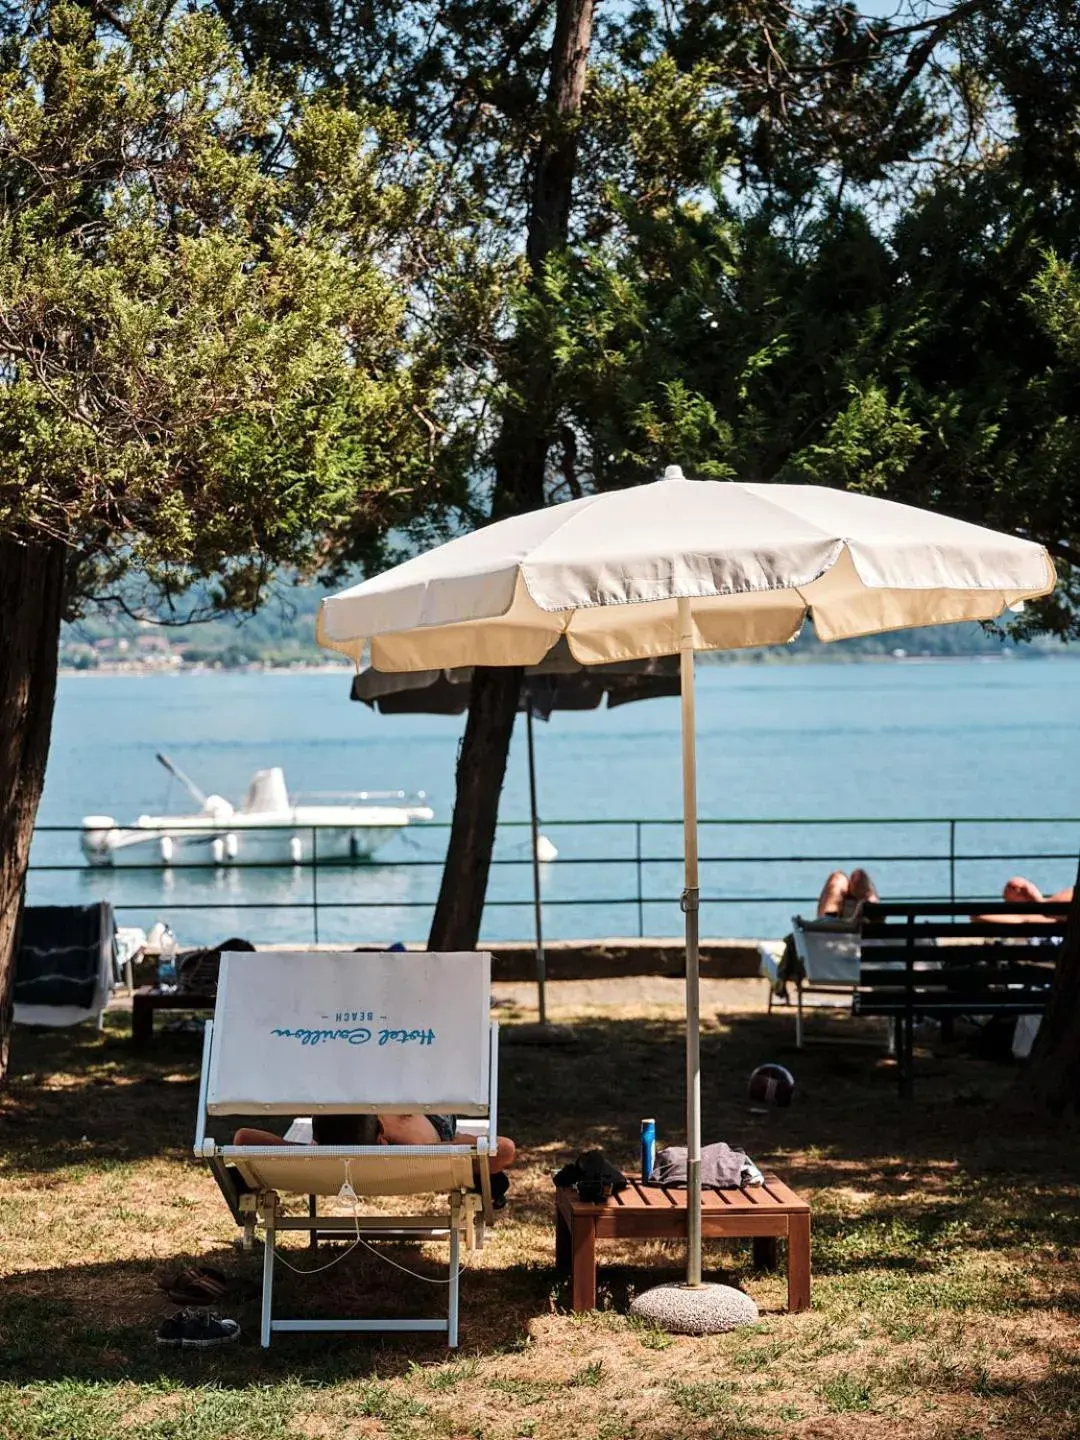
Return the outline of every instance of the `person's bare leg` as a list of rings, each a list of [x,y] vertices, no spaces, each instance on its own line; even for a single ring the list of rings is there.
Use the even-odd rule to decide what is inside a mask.
[[[242,1127],[235,1132],[233,1139],[233,1144],[239,1146],[282,1146],[292,1144],[297,1142],[286,1141],[281,1135],[251,1127]]]
[[[835,871],[829,875],[821,891],[817,904],[817,914],[818,918],[839,917],[843,912],[844,904],[849,892],[849,879],[843,871]]]
[[[1042,892],[1034,883],[1022,876],[1015,876],[1008,880],[1003,889],[1003,898],[1009,903],[1038,903],[1044,900]]]
[[[514,1142],[506,1136],[496,1136],[496,1150],[489,1158],[489,1168],[492,1173],[498,1173],[507,1169],[513,1164],[516,1156],[516,1147]]]
[[[880,898],[875,885],[867,871],[857,867],[851,874],[848,895],[849,900],[854,902],[856,914],[860,912],[863,906],[868,903],[876,903]]]
[[[1013,876],[1003,886],[1003,899],[1008,903],[1040,903],[1046,898],[1035,884],[1025,877]],[[986,921],[1004,924],[1017,924],[1022,925],[1040,921],[1048,918],[1037,914],[1021,915],[989,912],[971,917],[976,921]]]
[[[462,1143],[456,1140],[443,1141],[425,1115],[380,1115],[381,1128],[380,1143],[391,1145],[429,1145]],[[508,1168],[515,1160],[516,1146],[508,1137],[496,1136],[496,1149],[490,1155],[489,1166],[491,1173],[497,1173]]]

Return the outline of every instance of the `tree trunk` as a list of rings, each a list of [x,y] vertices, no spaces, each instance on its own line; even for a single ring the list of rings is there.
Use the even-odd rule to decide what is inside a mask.
[[[1080,1110],[1080,867],[1076,887],[1056,968],[1050,998],[1032,1053],[1030,1063],[1020,1083],[1023,1102],[1032,1103],[1039,1109],[1058,1116],[1070,1109]]]
[[[522,679],[522,669],[515,667],[477,669],[473,682],[467,723],[458,759],[456,799],[446,863],[429,939],[429,949],[436,951],[474,949],[479,936],[501,792]]]
[[[0,1084],[7,1076],[12,1020],[12,995],[15,947],[31,841],[46,768],[54,706],[67,551],[61,544],[24,544],[10,535],[0,535],[0,795],[4,796],[0,811]]]
[[[521,670],[476,669],[472,685],[469,717],[459,759],[454,813],[438,903],[428,941],[430,950],[474,949],[478,939],[503,782],[520,691]],[[538,150],[529,210],[526,249],[534,297],[541,298],[544,269],[551,252],[566,246],[577,152],[577,127],[585,86],[595,0],[558,0],[547,103],[547,124]],[[491,518],[495,519],[541,507],[545,502],[544,481],[553,424],[554,357],[548,336],[528,327],[512,344],[505,374],[507,396],[495,452],[495,480]]]

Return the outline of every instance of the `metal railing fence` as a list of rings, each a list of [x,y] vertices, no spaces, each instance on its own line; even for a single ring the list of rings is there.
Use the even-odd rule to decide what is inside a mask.
[[[742,934],[768,934],[787,909],[813,904],[826,871],[858,864],[881,872],[878,889],[890,899],[992,900],[1014,866],[1055,867],[1071,881],[1080,839],[1080,819],[1071,817],[790,817],[701,820],[702,905],[741,920],[749,909],[770,921]],[[189,915],[260,912],[263,917],[304,915],[311,941],[331,938],[330,916],[348,916],[349,934],[357,935],[357,917],[369,912],[391,913],[399,926],[433,908],[449,824],[431,821],[404,829],[387,858],[331,864],[319,859],[319,827],[297,826],[284,831],[307,842],[304,859],[216,862],[212,858],[93,867],[71,856],[82,827],[42,825],[35,832],[27,890],[29,903],[61,903],[75,896],[109,899],[120,917],[179,912]],[[620,923],[603,934],[677,934],[681,819],[602,818],[547,821],[542,829],[560,839],[559,858],[545,866],[544,913],[604,911]],[[532,910],[529,821],[500,823],[485,914]],[[531,916],[522,918],[520,939],[531,934]],[[251,827],[243,833],[283,832],[280,827]],[[725,934],[723,918],[709,933]],[[661,930],[650,922],[662,914]]]

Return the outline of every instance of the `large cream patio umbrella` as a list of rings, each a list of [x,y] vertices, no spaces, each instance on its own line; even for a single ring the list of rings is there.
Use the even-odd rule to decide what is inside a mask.
[[[699,902],[693,652],[787,643],[795,638],[808,615],[824,642],[898,628],[990,618],[1053,589],[1056,574],[1046,549],[1035,543],[898,503],[825,487],[687,480],[678,467],[669,467],[662,481],[576,500],[495,523],[440,546],[323,602],[318,621],[319,642],[360,662],[366,647],[378,670],[408,672],[466,665],[535,666],[562,637],[578,662],[592,664],[679,653],[681,662],[687,1022],[688,1286],[701,1286],[700,1096],[698,968]]]

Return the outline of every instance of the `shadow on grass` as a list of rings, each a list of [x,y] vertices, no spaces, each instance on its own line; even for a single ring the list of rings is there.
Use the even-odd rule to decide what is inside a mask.
[[[856,1054],[824,1042],[796,1052],[789,1015],[707,1014],[702,1035],[703,1138],[740,1145],[814,1200],[814,1271],[832,1284],[848,1278],[854,1291],[873,1272],[918,1284],[950,1273],[959,1256],[976,1251],[990,1261],[1074,1259],[1080,1240],[1076,1147],[1054,1127],[1012,1126],[1003,1121],[999,1103],[1017,1079],[1016,1069],[976,1058],[958,1045],[918,1057],[914,1100],[901,1102],[883,1045]],[[174,1307],[156,1291],[148,1262],[121,1261],[23,1272],[8,1280],[0,1297],[0,1368],[15,1379],[167,1375],[240,1386],[317,1367],[319,1377],[398,1373],[416,1359],[445,1358],[445,1347],[434,1337],[280,1336],[267,1353],[257,1347],[257,1302],[233,1310],[247,1337],[238,1346],[196,1357],[155,1348],[153,1330]],[[162,1032],[148,1052],[134,1052],[119,1015],[101,1036],[87,1027],[61,1032],[17,1031],[11,1085],[0,1097],[3,1171],[59,1195],[86,1172],[191,1154],[200,1037]],[[576,1021],[573,1048],[505,1047],[501,1064],[500,1125],[522,1149],[511,1220],[541,1257],[552,1233],[551,1173],[580,1150],[598,1145],[628,1173],[636,1173],[640,1116],[656,1115],[660,1143],[683,1141],[684,1040],[678,1017],[622,1015]],[[566,1303],[551,1267],[519,1263],[463,1274],[461,1327],[464,1352],[491,1353],[524,1345],[530,1320]],[[375,1258],[355,1256],[319,1281],[319,1307],[309,1304],[301,1280],[283,1276],[279,1289],[282,1312],[294,1304],[313,1313],[440,1313],[443,1288],[380,1277]],[[796,1101],[787,1109],[757,1110],[746,1099],[747,1077],[767,1059],[787,1064],[796,1076]],[[680,1273],[664,1259],[653,1270],[614,1265],[601,1271],[600,1302],[621,1311],[633,1290]],[[218,1260],[255,1277],[258,1259],[227,1251]],[[1060,1288],[1052,1303],[1080,1313],[1076,1288]],[[405,1250],[404,1263],[437,1273],[417,1252]],[[1017,1293],[1017,1307],[1038,1308],[1038,1296]]]
[[[8,1279],[0,1299],[0,1375],[24,1385],[36,1380],[151,1381],[164,1374],[177,1384],[245,1385],[283,1380],[302,1370],[317,1369],[320,1384],[362,1375],[386,1378],[407,1372],[414,1363],[446,1361],[446,1338],[435,1334],[353,1335],[328,1333],[275,1335],[269,1350],[259,1347],[260,1302],[257,1294],[238,1302],[221,1301],[213,1310],[240,1322],[240,1341],[205,1353],[159,1347],[155,1337],[161,1321],[181,1308],[156,1287],[151,1265],[121,1261],[28,1272]],[[306,1280],[276,1267],[274,1316],[312,1319],[346,1315],[352,1318],[446,1317],[446,1284],[430,1284],[384,1269],[374,1255],[352,1255],[333,1270]],[[466,1270],[461,1281],[460,1342],[462,1355],[495,1354],[525,1346],[530,1318],[549,1309],[555,1285],[554,1272],[538,1266],[518,1266],[500,1270]],[[446,1261],[433,1261],[413,1247],[392,1246],[384,1253],[429,1280],[446,1280]],[[204,1257],[234,1277],[241,1271],[253,1279],[261,1266],[261,1249],[241,1265],[232,1251]],[[292,1250],[289,1258],[305,1266],[324,1262],[307,1259],[307,1251]]]

